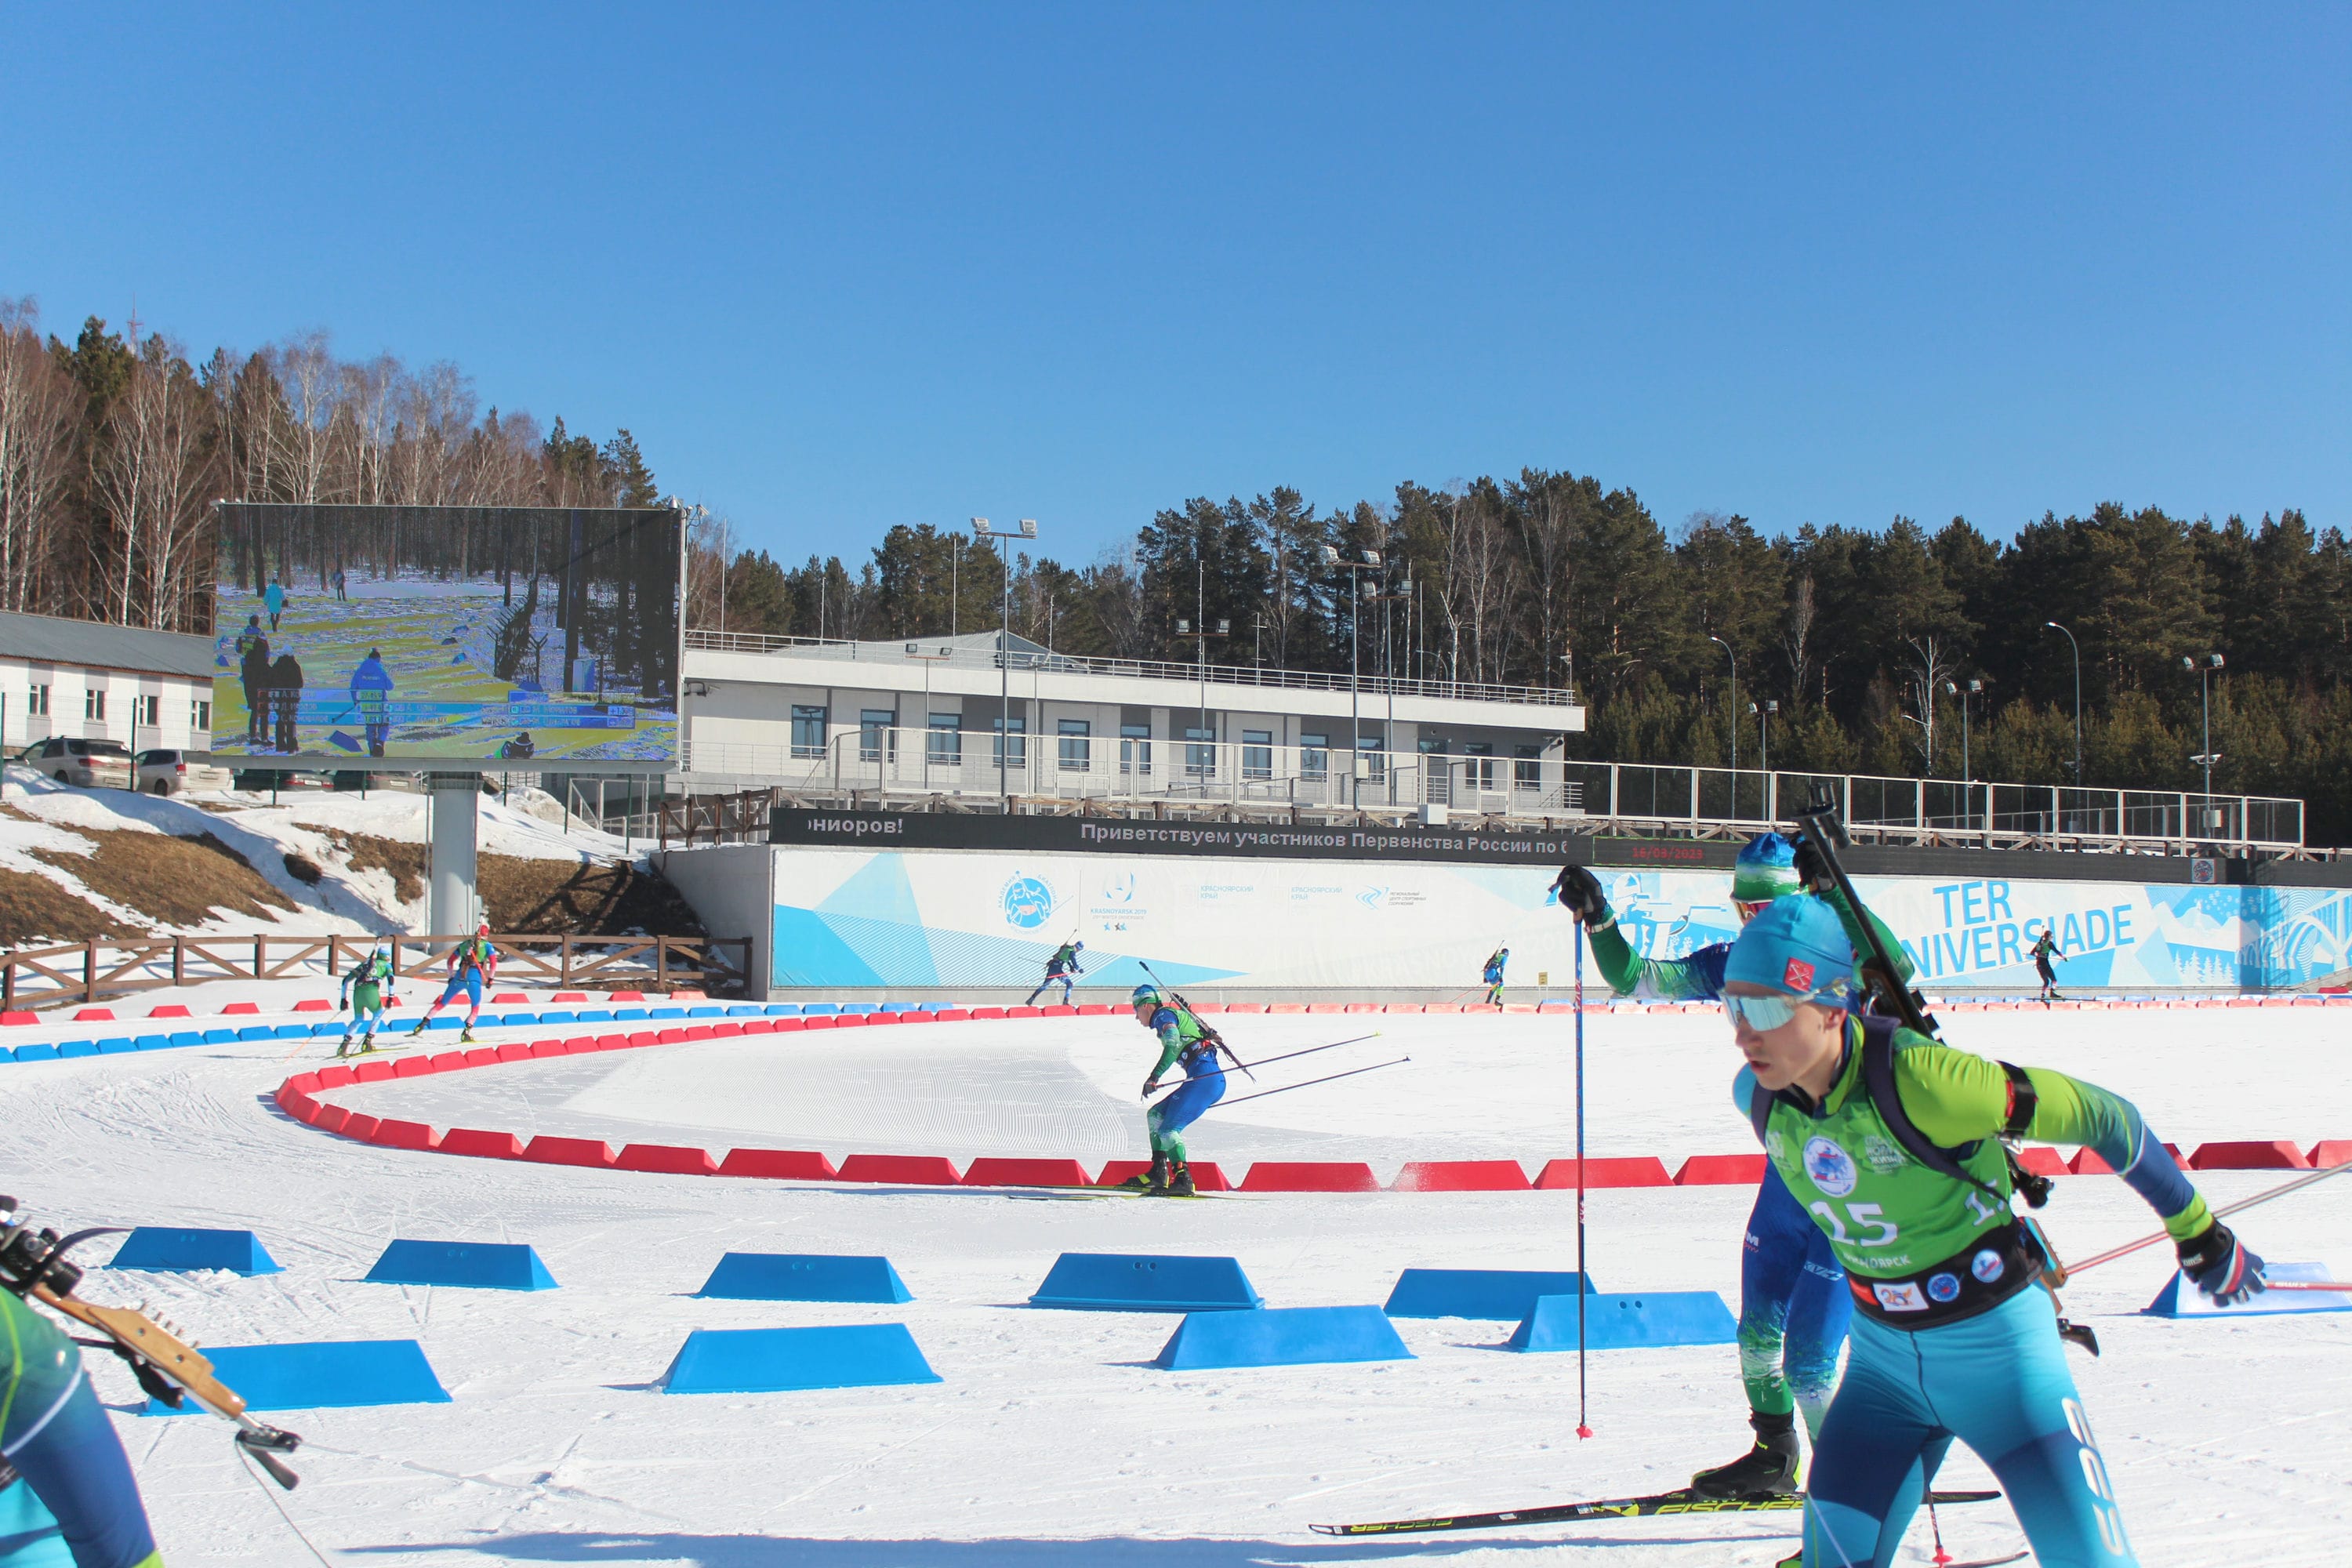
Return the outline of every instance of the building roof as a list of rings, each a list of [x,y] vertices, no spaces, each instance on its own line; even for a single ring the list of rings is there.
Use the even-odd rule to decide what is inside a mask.
[[[208,679],[215,675],[215,640],[211,637],[37,615],[0,612],[0,657],[119,671],[173,675]]]

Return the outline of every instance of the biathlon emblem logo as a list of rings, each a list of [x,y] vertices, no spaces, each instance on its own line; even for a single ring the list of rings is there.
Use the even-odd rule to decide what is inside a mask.
[[[1810,993],[1814,989],[1815,969],[1813,963],[1801,959],[1790,958],[1784,966],[1783,987],[1791,990]]]
[[[1937,1303],[1949,1303],[1958,1297],[1961,1288],[1956,1275],[1947,1272],[1939,1272],[1929,1277],[1927,1286],[1927,1294]]]
[[[1981,1283],[1990,1284],[2000,1279],[2005,1271],[2005,1261],[1995,1248],[1986,1248],[1979,1251],[1971,1261],[1970,1271]]]
[[[1023,930],[1034,930],[1045,924],[1057,904],[1050,885],[1042,879],[1028,875],[1017,875],[1005,884],[1001,900],[1003,915],[1009,924]]]
[[[1837,1143],[1829,1138],[1817,1136],[1807,1142],[1802,1152],[1803,1167],[1808,1177],[1820,1190],[1831,1196],[1843,1197],[1852,1193],[1857,1184],[1857,1171],[1853,1158]]]

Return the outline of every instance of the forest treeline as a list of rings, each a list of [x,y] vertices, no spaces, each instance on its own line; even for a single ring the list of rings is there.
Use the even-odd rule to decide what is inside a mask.
[[[2075,780],[2075,650],[2080,648],[2082,782],[2094,786],[2200,790],[2204,689],[2210,679],[2214,791],[2305,797],[2310,843],[2343,844],[2352,833],[2352,547],[2338,528],[2315,532],[2299,510],[2217,522],[2107,503],[2083,516],[2043,515],[2002,542],[1961,518],[1932,530],[1903,516],[1876,531],[1832,523],[1767,539],[1739,515],[1696,514],[1670,531],[1629,490],[1566,472],[1534,469],[1438,489],[1406,482],[1386,501],[1321,510],[1281,487],[1249,500],[1197,499],[1159,513],[1125,544],[1087,567],[1019,554],[1013,562],[1013,630],[1064,652],[1188,661],[1195,650],[1179,621],[1210,626],[1212,661],[1345,671],[1354,650],[1366,674],[1572,688],[1591,710],[1572,755],[1708,765],[1757,766],[1767,737],[1775,767],[1958,779],[1987,780],[2063,784]],[[898,525],[854,566],[835,555],[787,569],[763,552],[727,551],[716,531],[698,535],[690,605],[695,625],[742,632],[891,639],[996,626],[1002,559],[959,531]],[[1355,562],[1379,552],[1381,570],[1356,575],[1324,564],[1325,546]]]
[[[218,347],[199,363],[161,333],[130,341],[93,316],[71,342],[41,334],[34,301],[0,300],[0,608],[182,631],[211,631],[215,549],[211,503],[217,500],[358,504],[652,506],[657,499],[652,474],[625,428],[602,445],[567,431],[561,417],[545,432],[528,414],[480,408],[468,377],[447,362],[413,371],[389,354],[354,361],[337,358],[324,332],[308,332],[242,355]]]

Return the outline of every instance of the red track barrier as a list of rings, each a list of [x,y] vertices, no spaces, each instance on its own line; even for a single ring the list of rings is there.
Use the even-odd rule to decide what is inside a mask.
[[[919,1156],[854,1154],[844,1160],[839,1172],[841,1181],[891,1184],[958,1185],[961,1180],[952,1162],[943,1156]]]
[[[700,1148],[631,1143],[622,1150],[614,1163],[614,1168],[620,1170],[667,1173],[715,1175],[719,1169],[708,1152]]]
[[[1400,1192],[1531,1191],[1531,1184],[1522,1166],[1517,1161],[1491,1160],[1487,1161],[1458,1161],[1409,1162],[1403,1165],[1391,1190]]]
[[[1589,1189],[1657,1186],[1671,1186],[1673,1183],[1662,1162],[1654,1156],[1591,1159],[1586,1163],[1584,1185]],[[1573,1189],[1578,1185],[1576,1162],[1572,1159],[1552,1159],[1545,1166],[1534,1184],[1538,1190]]]
[[[823,1153],[815,1152],[740,1148],[730,1150],[718,1170],[722,1176],[808,1181],[838,1179],[840,1174]]]
[[[970,1186],[1084,1186],[1093,1184],[1086,1167],[1076,1159],[1052,1158],[982,1157],[974,1159],[962,1177],[962,1184]]]
[[[1759,1152],[1751,1154],[1694,1156],[1687,1158],[1673,1177],[1674,1184],[1680,1186],[1708,1184],[1758,1184],[1763,1180],[1768,1163],[1766,1156]]]
[[[1244,1192],[1292,1192],[1375,1193],[1381,1189],[1368,1163],[1341,1162],[1260,1162],[1253,1163],[1239,1188]]]

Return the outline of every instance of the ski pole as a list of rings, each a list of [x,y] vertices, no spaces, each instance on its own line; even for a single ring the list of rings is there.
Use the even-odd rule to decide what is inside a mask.
[[[1586,1226],[1583,980],[1584,930],[1580,920],[1574,927],[1574,973],[1573,987],[1575,1060],[1575,1107],[1577,1173],[1577,1226],[1579,1418],[1577,1434],[1580,1440],[1593,1436],[1588,1419],[1586,1376],[1586,1331],[1587,1300],[1590,1290],[1586,1262]]]
[[[1379,1031],[1370,1035],[1288,1053],[1244,1065],[1251,1067],[1271,1063],[1362,1042],[1381,1037]],[[1221,1068],[1197,1076],[1205,1077],[1224,1075],[1229,1069]]]
[[[2310,1173],[2253,1196],[2212,1211],[2213,1217],[2217,1220],[2284,1195],[2299,1189],[2352,1170],[2352,1164],[2344,1164]],[[2154,1234],[2114,1248],[2063,1269],[2063,1274],[2069,1276],[2172,1238],[2168,1231],[2160,1230]]]
[[[1289,1090],[1357,1075],[1411,1061],[1410,1056],[1389,1061],[1278,1088],[1218,1102],[1214,1109],[1222,1110],[1251,1100],[1289,1091]]]

